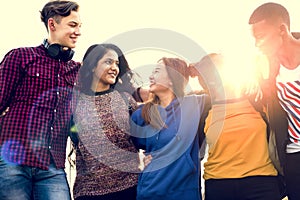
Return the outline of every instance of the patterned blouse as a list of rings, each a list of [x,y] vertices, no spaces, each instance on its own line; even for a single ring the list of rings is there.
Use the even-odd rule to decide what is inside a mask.
[[[76,166],[77,174],[73,190],[75,199],[80,196],[94,196],[103,195],[124,190],[137,185],[138,169],[138,157],[137,152],[130,139],[130,126],[129,122],[130,118],[128,107],[135,109],[137,105],[132,96],[126,93],[122,94],[114,90],[110,90],[103,92],[99,92],[94,95],[80,94],[79,95],[74,117],[75,122],[78,130],[79,139],[79,143],[76,150]]]

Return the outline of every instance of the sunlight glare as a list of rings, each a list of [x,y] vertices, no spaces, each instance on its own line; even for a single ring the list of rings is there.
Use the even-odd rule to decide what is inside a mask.
[[[224,56],[224,64],[222,68],[223,69],[219,71],[223,84],[223,86],[229,88],[236,93],[236,96],[240,96],[245,90],[246,88],[257,85],[258,83],[258,78],[259,78],[257,73],[255,61],[255,54],[251,53],[240,54],[232,53],[236,51],[232,51],[223,54]]]

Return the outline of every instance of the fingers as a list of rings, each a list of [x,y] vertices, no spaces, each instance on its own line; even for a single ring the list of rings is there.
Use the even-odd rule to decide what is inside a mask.
[[[255,100],[256,102],[262,99],[263,95],[262,91],[258,83],[259,82],[252,82],[246,85],[244,94],[248,96],[256,95],[255,96]]]
[[[139,149],[138,156],[139,160],[139,164],[138,167],[141,171],[144,170],[145,166],[144,164],[144,160],[145,154],[144,153],[145,151],[141,149]]]
[[[148,156],[145,156],[143,160],[144,161],[144,165],[146,168],[151,161],[152,159],[152,156],[150,155],[146,155]]]
[[[263,93],[261,89],[259,87],[259,91],[258,89],[255,99],[255,102],[260,101],[258,100],[262,100],[263,96]]]
[[[139,165],[138,167],[142,172],[146,166],[147,167],[150,162],[151,162],[152,158],[152,156],[150,155],[145,155],[144,153],[145,151],[141,149],[140,149],[138,154],[139,156]]]
[[[248,83],[245,88],[245,94],[249,96],[256,94],[259,88],[259,85],[255,82],[250,82],[252,83]]]

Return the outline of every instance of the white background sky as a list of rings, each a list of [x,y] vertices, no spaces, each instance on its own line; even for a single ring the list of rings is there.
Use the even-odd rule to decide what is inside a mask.
[[[103,42],[114,36],[136,29],[149,28],[165,29],[173,31],[183,35],[194,41],[199,45],[207,52],[216,52],[234,51],[238,57],[250,51],[254,44],[251,35],[249,27],[247,23],[250,15],[255,8],[261,4],[268,1],[262,0],[158,0],[126,0],[108,0],[104,1],[94,0],[78,0],[82,22],[82,34],[76,46],[74,60],[81,61],[85,51],[91,44]],[[41,44],[42,40],[47,37],[47,32],[43,24],[40,20],[39,12],[48,0],[15,0],[2,2],[0,16],[1,25],[0,50],[0,59],[2,60],[6,52],[13,48],[24,46],[36,46]],[[133,53],[128,53],[127,58],[131,68],[134,68],[151,63],[155,63],[160,57],[167,55],[166,51],[160,51],[156,50],[146,51],[140,50]],[[289,10],[291,18],[291,31],[300,31],[300,0],[273,0],[282,4]]]

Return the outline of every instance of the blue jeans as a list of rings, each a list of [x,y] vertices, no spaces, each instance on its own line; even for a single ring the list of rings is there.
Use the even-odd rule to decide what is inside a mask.
[[[25,166],[12,165],[5,163],[0,157],[0,199],[11,200],[71,200],[69,186],[66,177],[66,172],[62,169],[57,169],[52,161],[49,167],[49,170],[42,170],[37,168]]]

